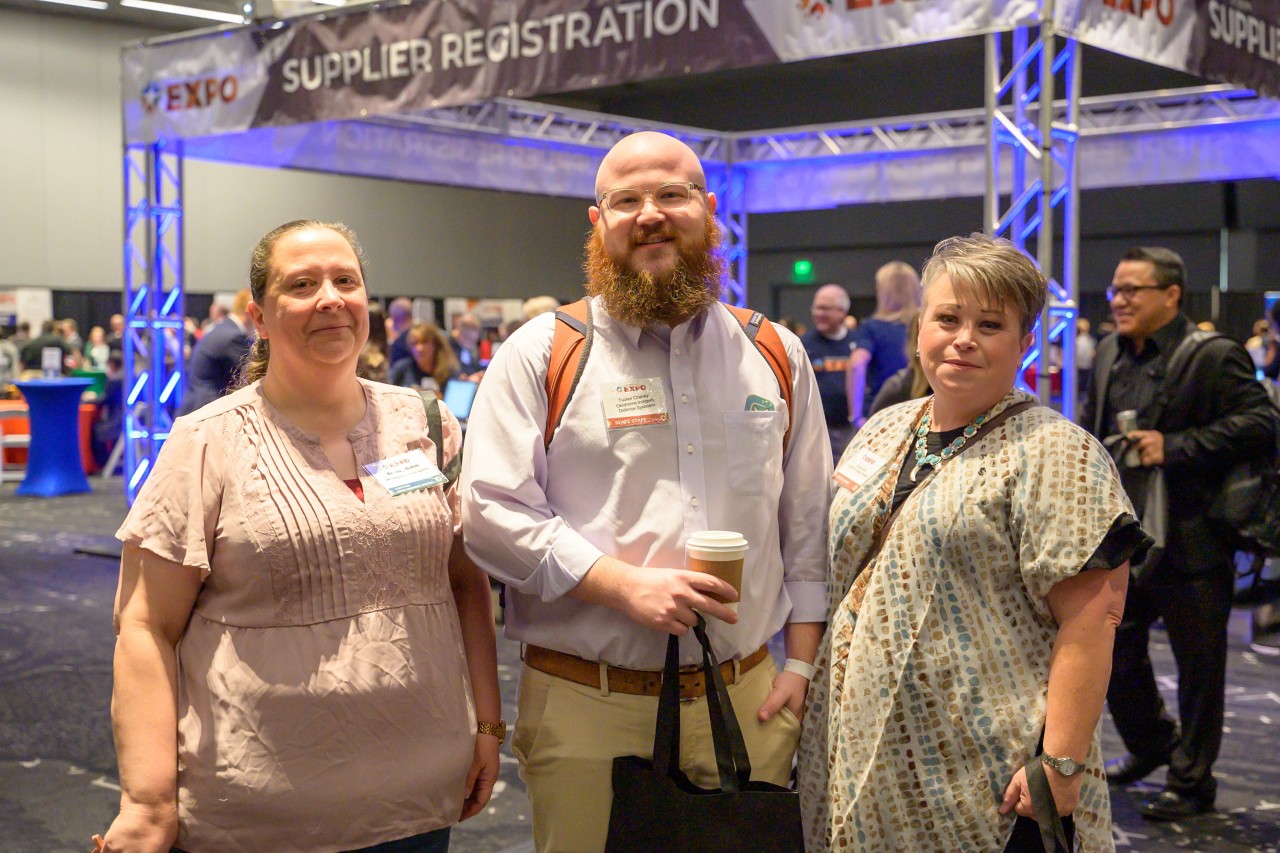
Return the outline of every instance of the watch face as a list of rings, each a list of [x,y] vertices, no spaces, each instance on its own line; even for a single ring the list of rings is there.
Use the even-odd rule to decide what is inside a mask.
[[[1045,756],[1045,763],[1051,766],[1061,774],[1065,776],[1072,776],[1082,769],[1081,765],[1071,758],[1060,758],[1049,756]]]

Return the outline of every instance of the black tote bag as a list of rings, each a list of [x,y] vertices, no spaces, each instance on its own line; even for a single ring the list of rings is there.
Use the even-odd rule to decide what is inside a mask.
[[[708,790],[695,786],[679,768],[679,668],[678,637],[669,637],[657,717],[653,760],[631,755],[613,759],[613,800],[605,853],[664,853],[668,851],[698,851],[702,853],[743,853],[751,850],[772,853],[804,853],[798,793],[767,782],[750,781],[751,770],[745,743],[705,630],[705,622],[700,615],[694,630],[703,650],[703,672],[721,788]]]

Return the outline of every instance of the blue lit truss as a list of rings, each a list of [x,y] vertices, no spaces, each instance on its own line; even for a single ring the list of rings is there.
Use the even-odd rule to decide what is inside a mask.
[[[124,163],[125,217],[123,314],[125,318],[124,357],[125,416],[123,430],[126,496],[132,502],[169,433],[184,393],[184,307],[182,213],[182,141],[164,139],[152,144],[126,145]]]
[[[1053,298],[1042,320],[1061,347],[1062,410],[1070,417],[1075,405],[1074,322],[1077,311],[1078,193],[1080,188],[1272,177],[1280,173],[1280,102],[1224,85],[1080,99],[1077,43],[1054,36],[1048,27],[989,37],[986,75],[990,99],[985,109],[735,133],[681,127],[509,99],[354,120],[256,129],[237,134],[128,146],[125,161],[126,394],[126,483],[131,500],[167,436],[182,393],[182,157],[224,162],[590,199],[600,158],[618,139],[637,130],[658,129],[678,135],[700,156],[716,199],[732,270],[726,299],[742,305],[747,293],[748,215],[910,199],[986,196],[988,232],[1006,235],[1035,258],[1053,279]],[[999,38],[1016,42],[1010,69],[999,69]],[[1063,240],[1054,242],[1053,221],[1063,222]],[[1041,356],[1039,332],[1027,365]],[[1044,400],[1053,397],[1047,384],[1038,390]]]
[[[1049,280],[1049,299],[1034,329],[1035,339],[1024,359],[1016,384],[1034,392],[1047,404],[1060,401],[1061,412],[1070,419],[1074,417],[1076,390],[1074,339],[1078,305],[1078,239],[1079,235],[1077,161],[1080,73],[1079,43],[1067,38],[1060,44],[1051,20],[1045,20],[1036,32],[1026,29],[986,35],[986,105],[988,150],[985,229],[990,235],[1005,237],[1033,258]],[[1001,39],[1007,37],[1013,42],[1009,68],[1002,69]],[[1060,76],[1065,97],[1061,109],[1054,102]],[[1062,240],[1055,233],[1055,212],[1063,222]],[[1028,387],[1027,372],[1035,366],[1036,388]],[[1061,384],[1056,398],[1052,386],[1055,375]]]

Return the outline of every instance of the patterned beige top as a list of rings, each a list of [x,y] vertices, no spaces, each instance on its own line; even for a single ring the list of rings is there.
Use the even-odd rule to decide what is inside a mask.
[[[349,850],[432,830],[457,822],[474,743],[475,718],[458,620],[448,580],[447,559],[460,518],[457,496],[438,487],[393,497],[361,468],[363,504],[335,472],[317,441],[282,419],[254,384],[178,420],[118,537],[174,562],[202,569],[204,583],[179,649],[178,741],[180,830],[177,845],[190,853]],[[362,381],[368,405],[365,417],[348,434],[360,466],[421,447],[435,461],[420,397],[412,390]],[[459,453],[461,436],[457,420],[443,410],[445,459]]]
[[[999,851],[1006,845],[1016,817],[997,814],[1004,791],[1016,771],[1035,755],[1045,720],[1049,659],[1057,628],[1045,599],[1052,585],[1078,572],[1103,541],[1113,521],[1131,509],[1109,456],[1094,439],[1047,407],[1029,408],[994,428],[911,492],[872,565],[859,610],[853,608],[854,574],[870,549],[875,517],[886,510],[886,480],[895,483],[925,400],[913,400],[878,413],[858,434],[843,456],[840,471],[862,450],[886,462],[855,489],[839,488],[830,512],[830,625],[820,653],[800,748],[799,778],[809,851]],[[1112,851],[1109,802],[1096,730],[1075,818],[1079,851]],[[1015,390],[993,408],[992,415],[1029,396]]]

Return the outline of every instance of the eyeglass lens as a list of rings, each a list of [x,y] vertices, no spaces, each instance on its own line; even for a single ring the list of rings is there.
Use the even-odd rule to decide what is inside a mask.
[[[646,196],[651,195],[655,204],[660,208],[669,210],[682,208],[688,204],[691,196],[689,186],[685,184],[674,183],[661,185],[650,194],[639,190],[626,188],[611,190],[606,197],[606,202],[610,210],[620,214],[629,214],[637,212],[643,205]]]
[[[1138,292],[1153,289],[1159,289],[1159,285],[1144,285],[1138,286],[1109,287],[1106,292],[1107,299],[1110,301],[1122,297],[1127,301],[1132,299]]]

